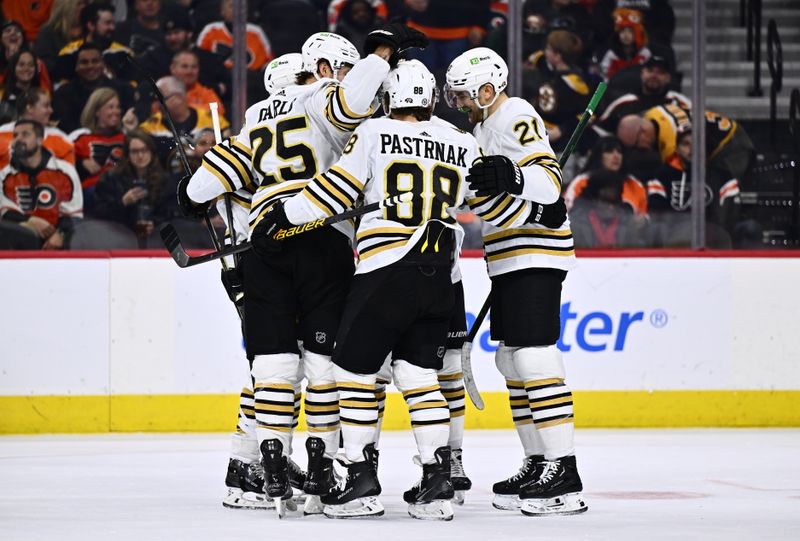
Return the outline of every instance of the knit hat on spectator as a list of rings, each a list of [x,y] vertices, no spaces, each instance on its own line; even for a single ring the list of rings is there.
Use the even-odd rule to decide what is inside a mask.
[[[164,29],[166,33],[172,30],[183,30],[191,32],[194,30],[193,26],[189,17],[185,10],[179,9],[171,9],[165,18]]]
[[[648,48],[650,49],[651,55],[643,65],[646,67],[650,67],[658,65],[661,66],[670,73],[674,73],[674,67],[675,63],[674,54],[670,47],[664,45],[653,43]]]
[[[641,49],[647,42],[647,37],[643,23],[643,15],[639,10],[618,8],[614,10],[613,15],[615,25],[614,30],[617,34],[624,28],[629,28],[633,31],[634,41],[637,49]]]

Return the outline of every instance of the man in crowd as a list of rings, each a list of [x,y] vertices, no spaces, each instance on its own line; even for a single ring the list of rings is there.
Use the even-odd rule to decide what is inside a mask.
[[[80,181],[74,167],[69,163],[54,157],[49,151],[43,148],[44,127],[36,121],[25,119],[16,122],[11,145],[12,155],[10,164],[0,170],[0,249],[37,249],[54,250],[64,248],[75,218],[83,218],[83,201]]]

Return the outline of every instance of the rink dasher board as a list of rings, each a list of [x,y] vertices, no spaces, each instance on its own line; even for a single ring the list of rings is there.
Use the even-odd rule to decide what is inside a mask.
[[[219,269],[214,264],[179,270],[170,259],[159,257],[108,257],[100,253],[97,257],[0,259],[1,301],[8,308],[0,313],[0,433],[143,431],[215,431],[233,428],[238,392],[247,375],[238,319],[219,283]],[[800,259],[764,257],[579,257],[579,267],[569,273],[562,298],[562,337],[559,343],[567,368],[567,381],[575,391],[576,425],[589,427],[638,426],[800,426],[800,371],[796,363],[800,349],[794,322],[800,294],[795,285],[800,272]],[[495,370],[488,322],[480,329],[473,353],[475,375],[488,407],[482,414],[469,408],[466,421],[471,428],[511,427],[503,378]],[[461,259],[470,322],[488,292],[489,281],[481,258]],[[408,427],[407,413],[399,395],[390,393],[385,428]]]

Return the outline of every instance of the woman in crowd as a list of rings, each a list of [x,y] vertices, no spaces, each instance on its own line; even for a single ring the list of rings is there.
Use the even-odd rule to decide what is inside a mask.
[[[50,119],[53,112],[50,95],[44,90],[40,88],[32,88],[22,93],[16,101],[16,111],[18,119],[34,120],[44,127],[44,134],[43,147],[56,157],[75,165],[75,159],[74,146],[68,135],[62,131],[50,125]],[[14,121],[0,125],[0,168],[6,167],[10,160],[10,147],[13,135]]]
[[[10,58],[5,72],[4,81],[0,90],[0,99],[4,103],[3,112],[4,120],[10,120],[14,116],[16,109],[16,101],[23,92],[35,88],[40,88],[50,95],[49,81],[43,81],[40,65],[34,54],[26,50],[22,50]]]
[[[152,137],[142,130],[136,129],[131,131],[125,139],[122,151],[123,157],[115,167],[104,173],[97,184],[94,196],[93,216],[123,224],[135,232],[140,239],[145,239],[152,234],[156,226],[169,219],[175,215],[175,184],[161,166],[157,157],[155,143]]]
[[[646,230],[647,226],[647,192],[637,179],[625,172],[622,144],[614,137],[604,137],[597,141],[591,152],[584,173],[575,178],[567,187],[564,193],[576,246],[581,247],[641,247],[647,244]]]
[[[80,18],[80,12],[86,4],[86,0],[60,0],[54,3],[49,20],[40,30],[34,46],[34,52],[45,64],[50,71],[54,69],[59,51],[69,43],[82,37]]]
[[[115,165],[122,157],[125,138],[122,127],[120,100],[116,91],[110,88],[103,87],[94,91],[90,96],[82,112],[80,119],[83,127],[71,133],[70,137],[75,147],[76,163],[84,193],[84,209],[91,213],[93,191],[101,175]]]

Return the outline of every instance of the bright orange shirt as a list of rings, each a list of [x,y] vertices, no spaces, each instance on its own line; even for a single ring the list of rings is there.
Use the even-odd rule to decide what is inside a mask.
[[[218,110],[221,115],[224,115],[225,111],[222,101],[213,89],[197,82],[187,90],[187,96],[189,105],[197,109],[208,109],[209,103],[216,102],[219,104]]]
[[[621,200],[631,206],[635,215],[640,216],[646,216],[648,211],[647,202],[647,191],[638,180],[629,175],[625,180],[622,187]],[[589,177],[586,173],[576,177],[567,187],[564,194],[565,202],[568,209],[571,209],[575,201],[587,187],[589,181]]]
[[[36,41],[40,27],[44,25],[49,19],[51,12],[53,0],[38,0],[34,1],[14,0],[2,2],[2,8],[3,14],[6,20],[13,20],[19,23],[23,27],[27,42],[32,43]]]
[[[198,48],[218,54],[226,58],[224,67],[231,69],[233,65],[231,57],[233,50],[233,37],[224,22],[212,22],[205,26],[198,37],[197,42]],[[273,57],[269,41],[261,28],[254,24],[248,23],[246,29],[247,63],[248,70],[257,71],[264,67]]]

